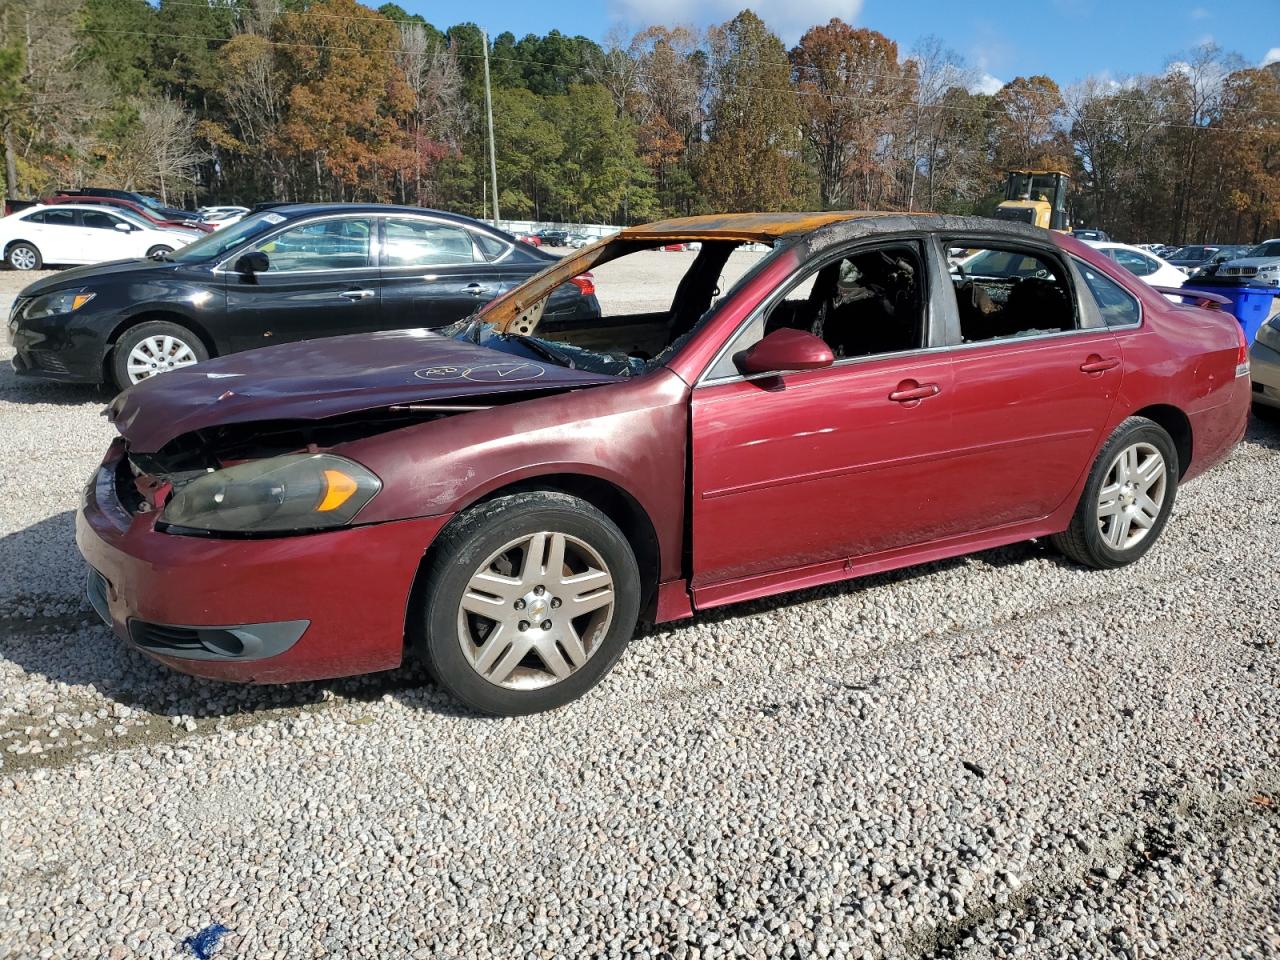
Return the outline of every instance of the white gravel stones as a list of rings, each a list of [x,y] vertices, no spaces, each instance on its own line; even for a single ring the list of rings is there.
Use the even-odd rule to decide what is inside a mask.
[[[1234,459],[1184,489],[1162,543],[1139,566],[1108,573],[1085,572],[1034,543],[718,612],[637,638],[613,675],[585,701],[548,716],[499,721],[463,714],[411,668],[372,678],[290,688],[231,688],[180,677],[121,649],[84,606],[70,520],[80,488],[111,436],[91,391],[19,383],[4,369],[0,383],[0,957],[180,957],[182,939],[215,921],[232,928],[217,957],[626,958],[1280,956],[1280,574],[1280,430],[1255,423]]]

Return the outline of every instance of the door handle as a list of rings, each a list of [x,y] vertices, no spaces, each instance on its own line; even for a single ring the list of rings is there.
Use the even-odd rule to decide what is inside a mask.
[[[338,294],[342,297],[352,301],[364,300],[376,296],[375,291],[368,289],[351,289]]]
[[[921,384],[911,379],[900,382],[895,391],[889,394],[888,399],[895,402],[914,405],[927,398],[937,395],[940,391],[940,387],[935,383]]]
[[[1115,357],[1110,357],[1104,358],[1096,354],[1091,354],[1079,368],[1082,372],[1090,374],[1100,373],[1114,368],[1120,364],[1120,359]]]
[[[484,295],[485,291],[484,285],[478,282],[473,282],[468,284],[464,288],[466,291],[474,296],[480,296]]]

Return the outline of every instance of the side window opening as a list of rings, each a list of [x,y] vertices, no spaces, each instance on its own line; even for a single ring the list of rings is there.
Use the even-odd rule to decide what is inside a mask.
[[[997,247],[954,241],[949,252],[963,343],[1033,336],[1076,329],[1077,321],[1069,282],[1064,269],[1054,258],[1029,250],[1012,247]]]
[[[920,349],[924,344],[925,271],[919,249],[915,244],[903,243],[856,250],[829,261],[804,276],[771,309],[765,321],[764,334],[786,327],[806,331],[824,340],[838,359],[861,357]]]

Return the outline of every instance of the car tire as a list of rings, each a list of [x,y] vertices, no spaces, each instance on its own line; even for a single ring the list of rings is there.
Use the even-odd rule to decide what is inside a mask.
[[[607,516],[587,502],[559,492],[535,491],[505,495],[475,507],[451,521],[434,547],[424,580],[415,645],[439,684],[454,697],[478,711],[503,717],[552,710],[582,696],[607,674],[632,638],[640,608],[641,584],[636,558],[625,536]]]
[[[150,258],[154,257],[158,254],[170,254],[174,252],[174,248],[163,244],[155,246],[148,250],[146,256]]]
[[[210,354],[198,336],[183,326],[167,321],[148,321],[127,329],[119,338],[112,351],[111,363],[112,379],[117,389],[123,390],[154,375],[207,360]],[[144,363],[151,365],[145,369],[138,369]]]
[[[10,267],[16,270],[25,271],[39,270],[43,265],[42,257],[39,251],[32,243],[21,241],[11,245],[5,253],[5,258]]]
[[[1068,529],[1050,540],[1067,557],[1083,565],[1100,569],[1118,568],[1138,560],[1154,545],[1172,513],[1180,470],[1177,450],[1170,435],[1159,425],[1143,417],[1128,417],[1107,439],[1094,463]]]

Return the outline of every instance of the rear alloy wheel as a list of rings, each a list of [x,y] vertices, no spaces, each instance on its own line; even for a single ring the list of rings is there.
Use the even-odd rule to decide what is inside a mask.
[[[190,331],[179,325],[165,321],[149,321],[129,329],[119,339],[114,348],[112,362],[113,378],[118,389],[122,390],[159,374],[207,360],[209,355],[202,342]]]
[[[1164,429],[1146,418],[1132,417],[1120,425],[1098,455],[1068,530],[1054,537],[1053,542],[1064,554],[1085,565],[1100,568],[1116,568],[1139,559],[1155,543],[1168,519],[1175,499],[1179,464],[1173,441]]]
[[[38,250],[34,245],[24,242],[12,244],[6,255],[7,262],[15,270],[26,271],[39,270],[43,264],[42,258]]]
[[[560,493],[532,492],[503,497],[480,506],[459,518],[436,546],[425,593],[425,655],[440,684],[473,708],[489,713],[515,715],[548,710],[580,697],[607,673],[633,634],[639,607],[639,573],[629,543],[610,519],[587,503]]]

